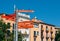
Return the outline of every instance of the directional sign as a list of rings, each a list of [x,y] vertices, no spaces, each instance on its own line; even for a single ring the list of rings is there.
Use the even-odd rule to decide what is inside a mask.
[[[17,10],[17,12],[35,12],[32,10]]]

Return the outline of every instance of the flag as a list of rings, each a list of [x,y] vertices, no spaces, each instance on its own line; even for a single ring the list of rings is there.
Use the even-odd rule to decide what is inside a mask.
[[[18,22],[18,28],[33,28],[33,22],[31,21],[26,21],[22,22]]]

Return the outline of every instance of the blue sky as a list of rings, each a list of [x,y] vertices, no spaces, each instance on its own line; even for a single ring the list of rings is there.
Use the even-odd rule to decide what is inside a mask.
[[[29,12],[30,16],[31,14],[31,18],[33,18],[35,16],[39,19],[45,22],[46,23],[52,24],[58,26],[60,26],[60,0],[0,0],[0,13],[4,13],[11,14],[14,12],[14,4],[15,4],[17,8],[23,10],[21,9],[30,10],[34,10],[35,12],[30,14]]]

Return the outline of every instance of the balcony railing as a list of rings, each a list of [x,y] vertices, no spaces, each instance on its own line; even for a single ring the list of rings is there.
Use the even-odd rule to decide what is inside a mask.
[[[37,35],[34,35],[34,37],[37,37]]]
[[[50,39],[47,40],[50,41]]]
[[[54,34],[52,34],[51,37],[53,40],[55,38]]]
[[[26,31],[22,34],[27,34],[27,31]]]
[[[53,32],[53,30],[49,30],[51,31],[52,34]]]
[[[46,30],[47,34],[49,31],[48,27]]]
[[[47,40],[49,37],[49,35],[46,35]]]
[[[40,29],[43,31],[44,31],[44,28]]]
[[[44,38],[43,34],[41,37],[42,38]]]
[[[20,30],[23,35],[29,35],[29,29],[22,29]]]

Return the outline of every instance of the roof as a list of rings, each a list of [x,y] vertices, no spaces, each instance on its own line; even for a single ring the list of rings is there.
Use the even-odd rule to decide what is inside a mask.
[[[51,24],[46,23],[42,22],[44,21],[38,20],[35,18],[32,19],[32,20],[34,23],[43,24],[51,26],[55,26],[54,27],[56,26]]]
[[[6,18],[8,20],[15,21],[16,14],[11,14],[7,15],[4,15],[6,16],[2,15],[2,18]]]
[[[1,17],[3,18],[7,18],[5,19],[15,21],[16,14],[14,13],[15,14],[11,14],[7,15]],[[35,23],[43,24],[51,26],[55,26],[54,27],[56,26],[54,25],[42,22],[41,20],[38,20],[35,18],[31,20]]]

